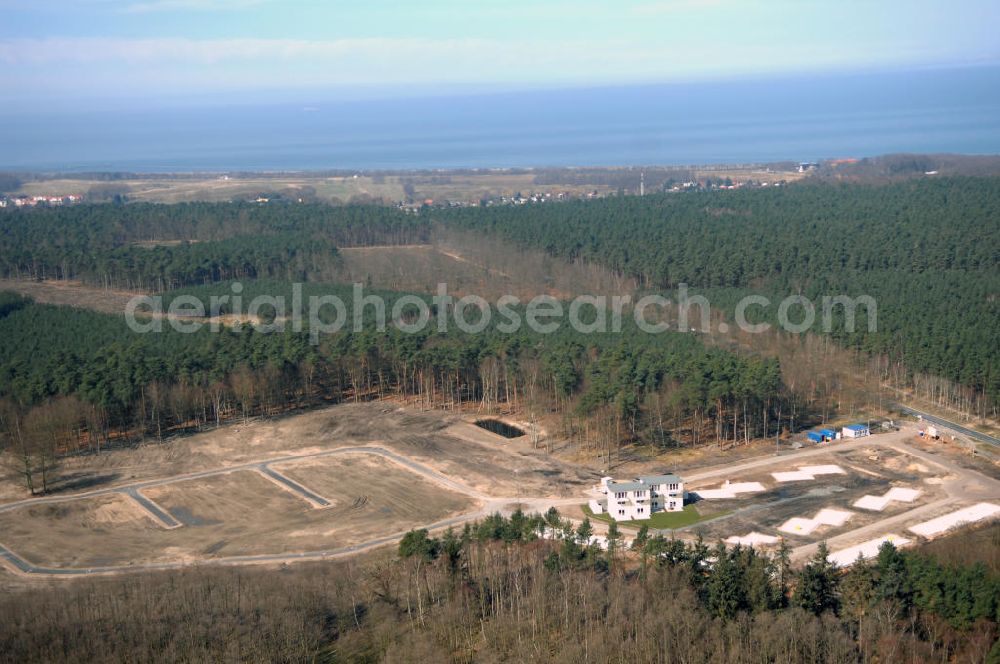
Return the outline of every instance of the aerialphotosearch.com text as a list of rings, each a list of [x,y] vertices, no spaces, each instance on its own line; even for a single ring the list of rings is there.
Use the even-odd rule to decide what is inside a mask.
[[[366,293],[363,284],[354,283],[349,298],[330,293],[303,295],[303,283],[292,283],[290,295],[259,294],[245,299],[243,283],[233,282],[225,293],[210,296],[206,302],[193,295],[173,295],[164,311],[164,296],[136,296],[126,305],[125,316],[130,329],[139,333],[161,332],[165,325],[180,333],[195,333],[206,327],[218,332],[226,321],[244,322],[258,332],[306,331],[314,345],[323,337],[348,329],[356,333],[372,327],[383,332],[390,325],[405,333],[418,334],[432,325],[437,332],[446,333],[452,324],[464,333],[475,334],[491,329],[504,334],[515,334],[525,327],[538,334],[552,334],[566,324],[579,333],[616,333],[622,330],[623,320],[630,317],[640,331],[652,334],[674,331],[712,332],[712,307],[706,295],[690,293],[687,284],[679,284],[675,299],[661,294],[649,294],[634,299],[629,295],[580,295],[566,302],[547,295],[538,295],[526,301],[514,295],[503,295],[492,304],[479,295],[450,296],[446,283],[438,283],[436,294],[429,297],[407,294],[387,298],[377,293]],[[802,295],[789,295],[776,304],[776,320],[779,329],[796,334],[816,329],[829,333],[839,312],[845,331],[854,332],[859,307],[864,309],[869,332],[877,330],[877,306],[872,296],[821,296],[819,313],[813,301]],[[756,308],[758,320],[775,305],[769,297],[753,293],[738,301],[732,313],[736,327],[745,333],[762,333],[773,328],[770,322],[751,322],[747,315]],[[730,332],[728,322],[716,320],[716,329],[722,333]]]

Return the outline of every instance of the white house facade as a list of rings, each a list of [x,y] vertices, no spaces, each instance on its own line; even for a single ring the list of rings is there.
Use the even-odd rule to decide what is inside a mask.
[[[682,511],[686,494],[683,481],[675,474],[640,476],[631,481],[618,482],[608,476],[601,479],[600,491],[605,494],[607,498],[590,500],[589,507],[596,514],[607,514],[618,521],[625,521],[649,519],[653,513],[661,511]]]

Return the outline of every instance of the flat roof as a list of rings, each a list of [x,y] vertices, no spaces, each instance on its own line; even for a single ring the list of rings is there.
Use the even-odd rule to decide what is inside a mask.
[[[869,429],[866,425],[860,424],[852,424],[851,425],[847,425],[843,428],[845,428],[856,431]]]

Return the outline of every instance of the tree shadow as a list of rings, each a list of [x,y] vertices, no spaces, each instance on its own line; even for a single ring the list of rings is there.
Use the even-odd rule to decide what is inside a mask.
[[[88,473],[73,473],[75,474],[64,475],[55,483],[49,486],[47,494],[56,494],[65,492],[76,491],[98,488],[104,485],[113,483],[122,477],[120,473],[109,473],[96,475]]]

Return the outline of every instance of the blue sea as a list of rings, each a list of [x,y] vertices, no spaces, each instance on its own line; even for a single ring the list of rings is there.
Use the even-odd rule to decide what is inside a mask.
[[[0,170],[156,172],[347,169],[410,169],[737,163],[867,156],[898,152],[1000,154],[1000,67],[985,67],[675,84],[618,86],[556,90],[354,100],[341,100],[333,93],[261,93],[255,101],[148,104],[132,102],[82,107],[58,103],[42,108],[0,108]]]

